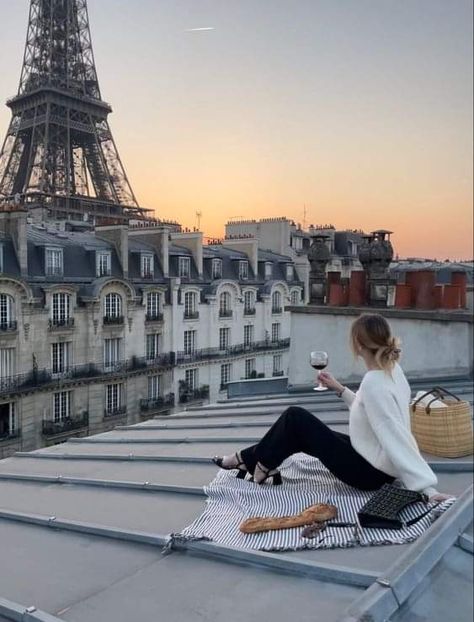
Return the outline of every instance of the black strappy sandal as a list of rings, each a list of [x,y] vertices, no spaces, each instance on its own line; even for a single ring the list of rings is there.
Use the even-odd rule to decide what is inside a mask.
[[[272,485],[282,485],[282,476],[280,471],[276,469],[268,469],[264,467],[261,463],[258,463],[258,468],[266,475],[262,480],[257,483],[261,485],[271,478],[272,482]],[[253,476],[252,476],[250,480],[256,483]]]
[[[238,470],[236,477],[239,479],[245,479],[248,472],[247,468],[245,464],[239,456],[238,452],[236,452],[235,457],[238,461],[235,466],[223,466],[223,457],[218,456],[212,457],[212,462],[220,468],[224,470]],[[245,468],[240,468],[242,466]]]

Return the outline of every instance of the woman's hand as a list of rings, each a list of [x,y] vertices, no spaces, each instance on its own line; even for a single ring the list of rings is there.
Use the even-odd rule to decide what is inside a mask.
[[[321,383],[328,388],[338,392],[342,392],[344,390],[344,386],[339,383],[330,372],[320,371],[318,378]]]
[[[431,502],[441,502],[454,498],[454,495],[452,495],[441,493],[437,493],[429,498],[430,503]]]

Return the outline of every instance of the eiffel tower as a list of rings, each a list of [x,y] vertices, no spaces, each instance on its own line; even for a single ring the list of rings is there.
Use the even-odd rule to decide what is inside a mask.
[[[87,0],[31,0],[26,45],[18,93],[6,103],[12,112],[12,119],[0,155],[0,202],[5,210],[19,205],[31,211],[40,209],[40,218],[78,219],[96,224],[107,222],[126,222],[132,219],[146,219],[148,210],[139,207],[123,166],[108,123],[108,116],[112,111],[111,106],[102,99],[95,65],[88,18]]]

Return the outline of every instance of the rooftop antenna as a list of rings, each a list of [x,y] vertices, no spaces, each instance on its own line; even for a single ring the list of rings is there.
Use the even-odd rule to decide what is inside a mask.
[[[196,213],[197,221],[197,230],[200,231],[200,225],[202,216],[202,212],[201,211],[197,211]]]

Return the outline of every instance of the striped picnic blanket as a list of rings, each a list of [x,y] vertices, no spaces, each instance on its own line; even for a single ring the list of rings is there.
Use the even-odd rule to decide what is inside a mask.
[[[408,543],[418,538],[430,525],[435,518],[452,504],[454,500],[446,501],[413,526],[398,530],[375,529],[333,528],[329,527],[314,539],[302,538],[302,527],[255,534],[242,534],[239,529],[241,522],[250,517],[276,517],[297,514],[315,503],[329,503],[338,507],[338,522],[357,523],[357,511],[366,503],[373,493],[360,491],[343,483],[336,478],[316,459],[303,454],[296,454],[282,464],[283,485],[279,486],[265,484],[260,486],[248,481],[237,479],[234,471],[220,470],[216,477],[204,490],[208,497],[205,512],[179,535],[186,539],[204,539],[235,548],[273,551],[379,545]],[[406,507],[401,517],[407,521],[426,511],[426,505],[419,503]]]

